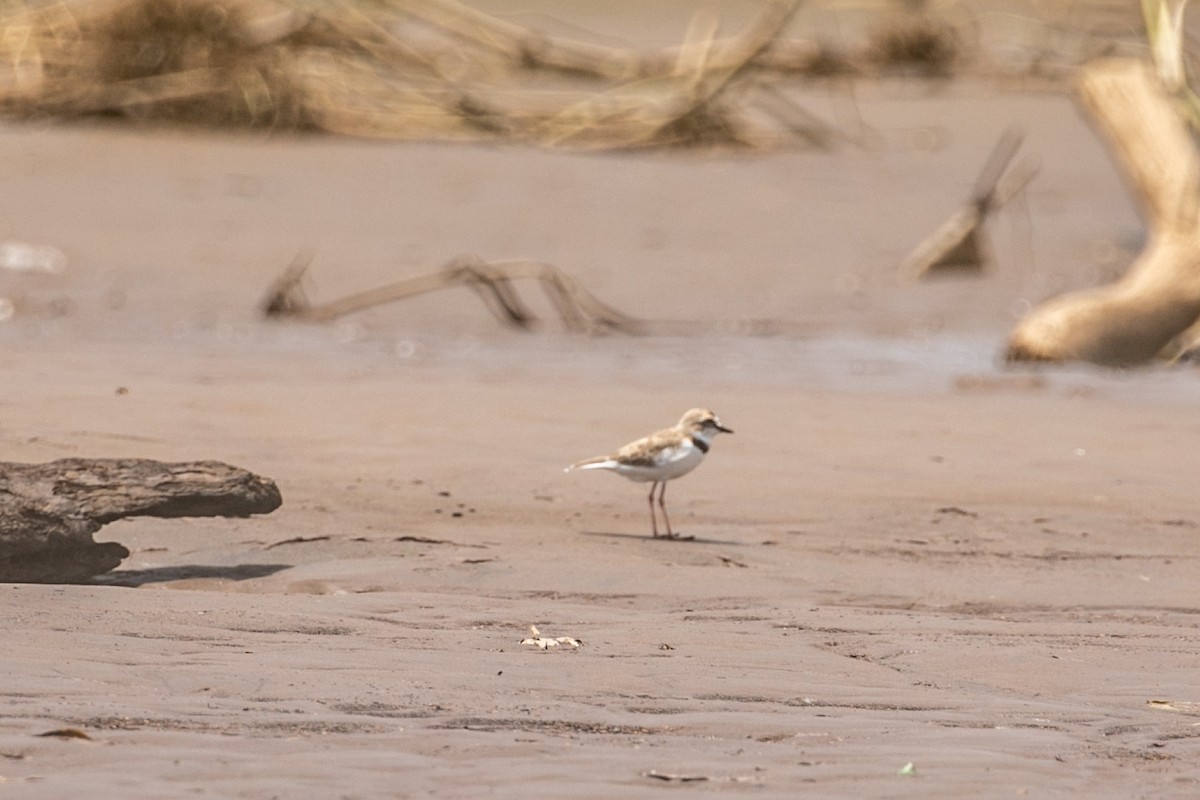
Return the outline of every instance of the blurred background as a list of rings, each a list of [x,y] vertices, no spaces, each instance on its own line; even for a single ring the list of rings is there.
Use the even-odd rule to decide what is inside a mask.
[[[670,335],[716,334],[737,364],[757,363],[769,375],[792,359],[790,342],[840,339],[863,359],[897,344],[923,358],[929,347],[958,366],[990,366],[1013,322],[1045,297],[1119,276],[1142,242],[1141,224],[1101,143],[1074,106],[1071,76],[1089,58],[1148,53],[1139,8],[1129,2],[659,2],[302,2],[135,0],[123,2],[4,3],[0,54],[6,206],[0,314],[12,334],[36,338],[66,329],[121,341],[152,335],[249,338],[278,335],[258,326],[264,294],[288,264],[306,265],[303,304],[316,304],[435,272],[461,252],[488,262],[527,261],[551,265],[595,298]],[[423,295],[339,317],[333,340],[407,354],[475,347],[507,336],[469,291]],[[917,280],[909,267],[914,249],[973,198],[988,157],[1007,131],[1016,131],[1018,184],[981,229],[976,261],[935,280]],[[550,329],[559,323],[535,282],[519,290],[528,313]],[[669,363],[694,346],[661,339]],[[578,364],[580,347],[571,339],[561,359]]]

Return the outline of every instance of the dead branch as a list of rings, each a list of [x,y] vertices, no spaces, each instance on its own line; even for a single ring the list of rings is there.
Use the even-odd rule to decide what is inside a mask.
[[[608,331],[639,333],[643,329],[640,322],[602,302],[584,288],[573,278],[552,264],[523,260],[486,262],[473,253],[455,257],[437,272],[400,281],[318,305],[311,305],[303,289],[303,279],[310,263],[307,256],[298,257],[271,286],[260,308],[267,317],[293,317],[313,321],[326,321],[381,305],[447,288],[466,287],[475,291],[495,318],[504,324],[523,330],[533,327],[539,321],[514,288],[513,281],[533,280],[538,282],[568,330],[589,333]]]
[[[711,334],[770,336],[803,330],[803,326],[791,326],[774,319],[718,320],[645,320],[632,317],[601,301],[581,286],[576,279],[554,265],[526,260],[486,262],[473,253],[457,256],[436,272],[417,276],[320,304],[310,302],[303,284],[311,261],[311,254],[302,252],[270,286],[259,308],[266,317],[325,322],[371,308],[439,290],[466,287],[474,291],[491,314],[502,324],[521,330],[533,329],[540,321],[522,299],[515,286],[516,281],[537,281],[567,330],[591,334],[614,332],[635,335],[681,336]]]
[[[117,542],[96,543],[91,536],[107,523],[127,517],[234,516],[268,513],[281,505],[281,496],[274,482],[220,462],[165,463],[143,459],[64,459],[42,464],[0,463],[0,582],[80,582],[116,567],[130,552]]]
[[[1109,142],[1134,189],[1150,227],[1149,244],[1123,277],[1111,284],[1054,298],[1039,306],[1017,325],[1010,337],[1007,356],[1010,361],[1084,361],[1113,366],[1141,364],[1151,360],[1200,316],[1200,237],[1198,207],[1200,195],[1200,161],[1185,124],[1165,91],[1148,66],[1136,60],[1119,59],[1099,62],[1084,69],[1079,89],[1083,104]]]
[[[952,273],[978,273],[991,257],[982,225],[987,219],[1028,184],[1037,170],[1029,162],[1012,174],[1008,170],[1024,137],[1023,131],[1010,127],[998,140],[977,179],[969,201],[914,249],[900,266],[901,279],[910,280]]]

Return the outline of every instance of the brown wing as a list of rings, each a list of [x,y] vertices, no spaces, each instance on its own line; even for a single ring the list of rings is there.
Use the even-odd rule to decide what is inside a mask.
[[[646,437],[630,443],[619,449],[612,457],[632,465],[652,467],[657,464],[655,457],[656,453],[662,449],[679,445],[682,440],[682,435],[676,428],[668,428],[656,432]]]

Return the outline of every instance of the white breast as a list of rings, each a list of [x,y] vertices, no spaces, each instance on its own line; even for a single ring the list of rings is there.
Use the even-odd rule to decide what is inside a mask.
[[[615,464],[610,468],[627,478],[635,481],[646,482],[671,480],[686,474],[695,468],[704,459],[704,452],[693,445],[690,440],[686,440],[678,446],[664,449],[659,452],[653,466],[638,464]]]

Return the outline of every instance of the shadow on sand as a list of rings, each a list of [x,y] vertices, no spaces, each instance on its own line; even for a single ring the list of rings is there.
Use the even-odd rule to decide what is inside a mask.
[[[288,564],[244,564],[231,566],[193,565],[184,565],[137,570],[123,570],[111,572],[94,577],[90,582],[95,585],[102,585],[136,587],[148,584],[200,578],[219,579],[239,581],[269,576],[292,566]]]
[[[581,535],[595,537],[617,538],[655,542],[697,544],[732,546],[743,546],[747,543],[741,541],[691,536],[682,536],[670,537],[662,536],[656,537],[645,534],[635,534],[620,532],[598,531],[580,531]]]

